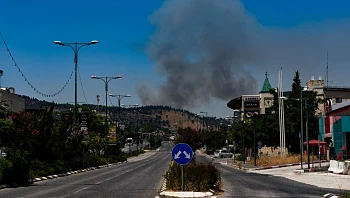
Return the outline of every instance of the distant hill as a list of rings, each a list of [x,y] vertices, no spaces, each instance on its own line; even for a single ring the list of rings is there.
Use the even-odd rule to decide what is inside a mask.
[[[176,109],[169,106],[152,105],[148,106],[134,107],[126,108],[112,107],[108,107],[108,111],[111,115],[112,119],[116,121],[120,119],[123,124],[134,126],[132,127],[150,126],[164,130],[175,130],[179,128],[189,127],[198,130],[203,128],[206,126],[210,126],[216,128],[220,126],[220,122],[224,122],[224,119],[217,119],[214,117],[207,117],[197,116],[196,114],[186,110],[180,109]],[[21,95],[25,100],[26,110],[32,110],[49,108],[52,104],[51,102],[40,100],[26,96]],[[99,114],[105,114],[105,106],[100,105],[88,104],[80,105],[79,104],[79,108],[87,109],[91,111],[93,110]],[[59,103],[55,103],[55,110],[63,112],[67,111],[71,111],[75,105],[66,103],[65,104]]]

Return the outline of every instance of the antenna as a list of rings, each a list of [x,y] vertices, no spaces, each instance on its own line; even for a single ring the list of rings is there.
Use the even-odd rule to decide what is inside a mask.
[[[0,89],[1,87],[1,78],[3,75],[3,70],[0,70]]]
[[[325,78],[326,82],[326,86],[328,87],[329,83],[333,83],[333,81],[329,81],[329,76],[328,72],[329,68],[328,63],[328,48],[327,51],[327,55],[326,70],[326,80]]]

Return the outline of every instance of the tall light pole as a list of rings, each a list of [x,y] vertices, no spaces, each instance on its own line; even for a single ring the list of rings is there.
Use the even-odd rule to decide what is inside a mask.
[[[109,94],[109,96],[117,98],[118,102],[118,107],[120,108],[121,107],[121,103],[120,103],[122,98],[127,97],[131,97],[131,95],[129,94],[125,95],[115,94]]]
[[[205,114],[206,118],[208,116],[208,112],[201,111],[200,113],[203,114]],[[203,119],[203,126],[205,129],[206,122],[204,121],[204,117]]]
[[[118,102],[118,122],[120,122],[120,117],[121,103],[120,103],[122,98],[128,97],[132,97],[131,96],[130,94],[125,95],[117,94],[109,94],[109,96],[117,98]],[[119,127],[119,124],[118,125]]]
[[[306,143],[308,155],[308,169],[310,169],[310,163],[309,146],[309,131],[308,127],[309,123],[308,112],[308,108],[307,104],[308,98],[298,98],[293,100],[301,100],[301,101],[305,100],[305,108],[306,124]],[[280,97],[280,99],[285,100],[290,100],[286,97]],[[301,166],[302,168],[302,163]],[[302,134],[301,135],[302,137]],[[303,142],[302,143],[303,145]]]
[[[254,136],[253,134],[254,138],[253,136],[254,152],[254,166],[256,166],[257,155],[256,154],[256,134],[255,121],[255,117],[259,114],[256,112],[249,112],[245,115],[249,118],[250,116],[253,120],[253,132]]]
[[[304,134],[303,129],[303,91],[306,91],[307,89],[307,87],[302,87],[302,88],[300,92],[300,97],[301,115],[300,114],[301,118],[301,138],[300,136],[301,140],[301,152],[300,150],[301,154],[300,154],[301,156],[301,169],[303,169],[303,150],[304,152],[303,143],[303,138]]]
[[[78,59],[78,52],[83,46],[87,46],[97,44],[100,42],[96,40],[91,40],[93,41],[82,43],[77,42],[71,43],[63,43],[60,41],[54,41],[54,45],[55,44],[63,46],[67,46],[71,48],[74,52],[74,64],[75,82],[75,99],[74,110],[74,114],[75,124],[79,123],[78,122],[77,105],[77,77]]]
[[[305,98],[305,109],[306,113],[305,111],[306,117],[306,136],[307,146],[308,158],[307,156],[308,162],[308,169],[310,169],[310,159],[309,144],[309,134],[308,123],[309,125],[308,120],[308,112],[307,99],[309,98]]]
[[[108,96],[108,84],[111,80],[116,79],[122,78],[122,76],[109,77],[107,76],[103,77],[91,76],[92,79],[99,79],[104,81],[105,83],[105,90],[106,94],[105,101],[105,117],[106,115],[105,120],[105,138],[107,137],[108,125],[108,106],[107,108],[108,102],[107,104]]]

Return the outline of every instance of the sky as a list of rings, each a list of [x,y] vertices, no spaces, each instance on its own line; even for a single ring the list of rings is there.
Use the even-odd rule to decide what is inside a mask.
[[[35,0],[31,1],[9,0],[1,0],[0,30],[14,58],[24,75],[35,88],[46,94],[54,94],[65,84],[74,68],[72,48],[54,45],[53,41],[59,40],[63,42],[87,42],[98,39],[99,44],[83,47],[79,50],[78,61],[79,72],[78,79],[78,102],[86,102],[96,105],[96,94],[101,96],[100,104],[105,104],[104,81],[89,78],[93,76],[113,76],[122,75],[123,78],[109,81],[109,94],[131,94],[132,98],[122,98],[121,104],[139,105],[160,104],[187,109],[195,113],[202,111],[208,112],[209,116],[223,117],[233,113],[225,106],[229,100],[244,94],[256,94],[260,91],[267,71],[272,86],[277,87],[278,70],[283,66],[283,82],[284,90],[289,90],[296,70],[300,71],[303,85],[312,77],[325,79],[326,69],[326,52],[329,51],[329,78],[334,86],[349,86],[348,73],[350,40],[350,1],[342,0],[335,1],[317,0],[304,1],[300,0],[289,1],[271,0],[267,1],[235,0],[170,0],[155,0],[149,1],[137,0],[103,0],[99,1],[85,0],[70,1],[66,0],[56,1]],[[0,67],[4,72],[1,81],[1,87],[14,87],[18,94],[61,103],[74,103],[74,77],[58,96],[48,98],[37,94],[24,79],[7,52],[5,45],[0,42]],[[116,98],[108,98],[108,105],[117,105]]]

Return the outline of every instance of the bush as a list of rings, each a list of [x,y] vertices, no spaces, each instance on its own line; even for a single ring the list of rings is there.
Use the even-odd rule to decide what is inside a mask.
[[[29,177],[31,178],[35,178],[38,177],[51,175],[55,173],[55,168],[51,166],[46,162],[44,162],[37,160],[35,160],[30,163]]]
[[[2,176],[3,178],[3,183],[10,184],[16,183],[21,185],[30,183],[29,182],[29,175],[30,165],[29,160],[27,160],[29,157],[27,152],[18,150],[8,150],[6,158],[12,165],[10,166],[4,167]],[[9,165],[8,162],[7,165]]]
[[[113,155],[109,156],[107,160],[108,160],[109,163],[115,163],[127,161],[127,158],[124,156],[120,156]]]
[[[194,161],[189,164],[184,166],[184,191],[192,191],[201,192],[210,191],[208,189],[219,190],[220,186],[220,172],[215,166],[210,163],[206,164],[196,164]],[[181,166],[175,163],[172,163],[169,168],[165,176],[167,184],[167,188],[171,190],[175,190],[176,191],[181,190]]]
[[[64,161],[60,160],[56,160],[55,162],[54,160],[53,167],[55,171],[55,173],[60,173],[67,172],[67,169],[65,165]]]
[[[12,163],[4,157],[0,158],[0,183],[1,185],[4,181],[3,180],[3,175],[5,170],[10,170],[12,166]]]
[[[237,160],[240,161],[245,161],[245,155],[244,154],[240,154],[238,155],[237,156]]]
[[[101,165],[105,165],[109,163],[108,162],[107,159],[99,155],[91,153],[85,153],[83,156],[83,166],[86,167],[96,167]]]

